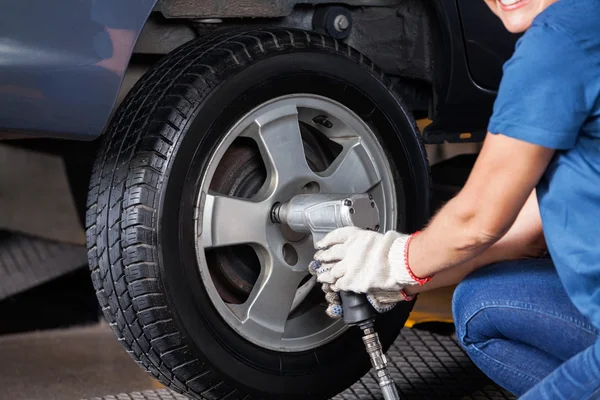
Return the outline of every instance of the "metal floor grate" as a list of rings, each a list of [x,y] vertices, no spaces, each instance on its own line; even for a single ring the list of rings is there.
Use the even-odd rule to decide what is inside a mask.
[[[461,400],[465,399],[480,400],[501,400],[516,398],[494,385],[472,362],[452,337],[414,329],[405,329],[389,351],[388,356],[391,371],[399,390],[402,399],[407,400]],[[332,400],[369,400],[382,398],[374,376],[369,373],[349,389]],[[187,400],[187,398],[166,389],[127,394],[123,394],[91,399],[92,400]]]
[[[407,400],[437,399],[451,400],[468,399],[479,400],[514,399],[514,397],[496,386],[472,363],[455,339],[449,336],[436,334],[425,331],[413,329],[404,329],[387,354],[391,373],[397,385],[402,399]],[[382,399],[374,374],[369,373],[349,389],[333,399],[338,400],[345,400]]]
[[[20,234],[10,234],[3,231],[0,240],[0,287],[0,300],[4,299],[81,268],[85,268],[88,262],[86,246],[55,242]]]

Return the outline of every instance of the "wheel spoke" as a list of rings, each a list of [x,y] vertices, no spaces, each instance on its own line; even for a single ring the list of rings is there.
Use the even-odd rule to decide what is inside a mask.
[[[298,289],[294,297],[291,308],[291,311],[294,311],[306,298],[317,284],[316,277],[311,277],[308,281],[299,288]]]
[[[293,105],[285,105],[260,115],[252,126],[244,135],[252,138],[257,142],[262,156],[267,166],[267,172],[272,179],[276,179],[276,185],[304,176],[314,176],[307,163],[299,125],[297,108]]]
[[[264,268],[247,301],[241,305],[235,305],[231,307],[243,324],[259,325],[265,328],[268,332],[263,332],[279,339],[282,337],[285,329],[285,325],[291,309],[298,286],[302,279],[306,276],[305,272],[294,271],[283,265],[272,264]]]
[[[315,252],[314,243],[312,237],[308,237],[308,238],[298,243],[294,243],[293,245],[298,255],[298,260],[293,269],[300,271],[308,272],[308,266],[313,259]]]
[[[267,247],[266,230],[269,210],[268,205],[260,202],[254,202],[249,200],[213,194],[207,194],[204,206],[202,237],[204,247],[208,248],[255,243]]]
[[[294,243],[293,246],[298,256],[298,259],[293,269],[300,272],[308,272],[308,267],[314,256],[315,250],[313,241],[310,236],[301,242]],[[306,297],[314,287],[316,283],[316,278],[313,277],[307,284],[303,285],[302,290],[297,290],[292,306],[293,311]]]
[[[368,154],[358,138],[350,138],[342,141],[338,140],[343,147],[342,151],[329,167],[319,175],[322,177],[321,184],[322,191],[328,193],[365,193],[381,181],[379,174],[375,170]]]

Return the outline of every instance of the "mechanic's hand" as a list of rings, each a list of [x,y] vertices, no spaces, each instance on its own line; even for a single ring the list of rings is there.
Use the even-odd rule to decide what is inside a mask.
[[[366,295],[367,299],[374,309],[379,313],[383,313],[389,311],[394,308],[397,303],[401,301],[411,301],[415,297],[407,295],[403,290],[397,291],[387,291],[375,290],[367,293]],[[331,318],[338,319],[343,317],[343,309],[340,296],[338,292],[333,291],[328,283],[323,283],[322,287],[328,306],[325,313]],[[308,268],[311,274],[319,276],[321,264],[317,261],[313,261]]]
[[[367,298],[371,305],[377,312],[382,313],[389,311],[395,307],[399,302],[404,301],[412,301],[414,298],[414,296],[410,296],[405,293],[403,289],[395,291],[374,290],[367,292]]]
[[[341,299],[339,293],[335,292],[331,289],[327,283],[322,283],[322,289],[325,294],[325,298],[328,304],[328,306],[326,310],[326,314],[331,318],[338,319],[343,317],[343,309],[341,303]],[[313,265],[311,262],[311,266]]]
[[[398,294],[403,287],[411,285],[422,285],[431,278],[420,279],[414,276],[407,266],[407,249],[411,236],[392,231],[383,234],[354,227],[345,227],[333,231],[315,245],[319,251],[315,254],[313,264],[309,269],[313,275],[317,275],[317,281],[321,283],[327,283],[332,292],[345,291],[360,293],[369,293],[394,292]]]

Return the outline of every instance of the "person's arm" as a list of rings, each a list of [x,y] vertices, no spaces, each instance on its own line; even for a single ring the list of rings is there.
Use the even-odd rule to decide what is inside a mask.
[[[503,135],[489,134],[467,182],[459,194],[444,206],[422,233],[414,237],[409,248],[409,265],[416,277],[426,277],[439,273],[444,270],[467,262],[481,254],[501,238],[509,229],[553,157],[554,150]]]
[[[438,273],[444,269],[464,263],[481,254],[507,232],[527,198],[542,176],[556,150],[568,150],[576,145],[580,131],[597,100],[597,86],[588,84],[598,77],[598,70],[583,49],[566,33],[553,27],[542,25],[530,28],[519,41],[514,54],[504,67],[503,77],[494,106],[494,111],[488,127],[488,135],[469,179],[463,190],[441,210],[426,229],[410,243],[409,264],[416,276],[423,277]],[[570,60],[567,70],[564,60]]]
[[[485,256],[481,255],[502,238],[512,225],[527,199],[539,182],[556,151],[567,151],[576,145],[580,132],[597,100],[598,87],[589,83],[597,80],[598,70],[579,46],[565,33],[552,27],[541,25],[529,29],[519,41],[513,56],[506,64],[483,148],[465,186],[457,196],[447,203],[419,235],[390,231],[382,234],[348,227],[333,231],[317,244],[313,270],[318,274],[318,282],[328,284],[331,289],[367,293],[377,291],[398,294],[396,290],[409,286],[426,284],[429,277],[441,274],[451,268],[468,263],[481,264],[484,260],[475,257],[488,257],[497,250],[492,250]],[[394,299],[387,295],[380,298],[389,303]],[[564,60],[571,60],[566,74]],[[546,178],[552,180],[552,170]]]
[[[411,295],[442,287],[453,285],[458,283],[474,270],[493,263],[523,258],[534,258],[545,254],[546,247],[535,189],[529,197],[521,210],[514,223],[505,235],[497,242],[478,256],[467,262],[441,272],[437,274],[427,283],[422,286],[412,286],[404,289],[406,294]]]

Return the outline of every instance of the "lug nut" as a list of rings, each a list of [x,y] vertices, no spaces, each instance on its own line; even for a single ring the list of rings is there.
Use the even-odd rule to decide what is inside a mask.
[[[355,212],[354,208],[350,208],[349,212],[350,214],[354,214]]]
[[[353,203],[352,202],[350,199],[348,199],[344,200],[344,204],[343,202],[344,205],[349,207],[352,206]]]
[[[372,194],[369,194],[368,196],[369,200],[373,200],[373,198]]]
[[[337,16],[336,16],[334,20],[334,25],[336,30],[340,32],[344,31],[345,30],[349,28],[350,23],[348,19],[345,15],[341,14]]]
[[[281,218],[280,213],[279,215],[282,205],[280,202],[274,204],[271,210],[271,215],[270,215],[272,223],[282,223]]]

